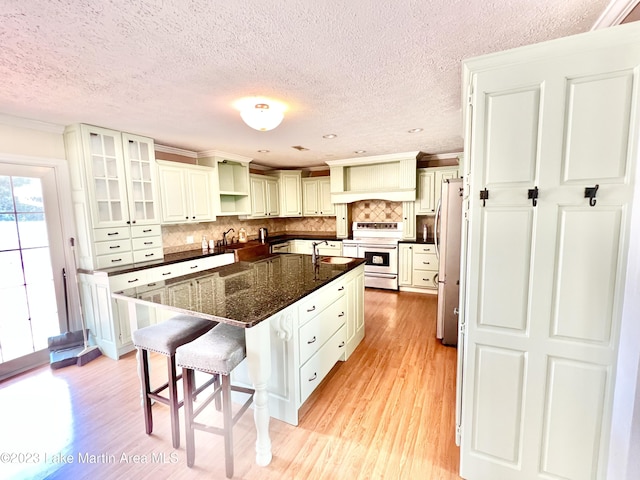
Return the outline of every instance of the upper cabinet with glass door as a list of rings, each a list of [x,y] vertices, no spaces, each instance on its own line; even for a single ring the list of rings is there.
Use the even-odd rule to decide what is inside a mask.
[[[83,158],[85,157],[86,189],[89,194],[89,205],[94,227],[113,227],[137,224],[152,224],[159,223],[159,218],[156,197],[155,160],[153,143],[151,139],[86,125],[80,125],[80,135],[82,140]]]

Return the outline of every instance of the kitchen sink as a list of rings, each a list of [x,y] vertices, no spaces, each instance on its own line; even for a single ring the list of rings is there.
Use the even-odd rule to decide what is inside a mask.
[[[342,257],[332,256],[330,257],[325,257],[321,259],[321,263],[334,264],[347,264],[353,261],[355,259],[347,257]]]

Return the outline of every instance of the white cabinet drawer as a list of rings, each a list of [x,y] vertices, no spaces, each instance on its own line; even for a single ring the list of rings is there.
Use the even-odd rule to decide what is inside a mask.
[[[101,228],[93,230],[94,234],[94,241],[99,242],[117,240],[124,241],[130,239],[130,232],[128,227],[115,227],[113,228]]]
[[[437,288],[438,286],[437,280],[438,272],[436,271],[431,271],[413,270],[413,285],[417,287],[432,288]]]
[[[135,225],[131,227],[131,238],[137,238],[155,236],[161,237],[161,225]]]
[[[345,323],[346,317],[346,300],[343,295],[337,302],[333,303],[315,317],[312,321],[308,322],[299,329],[299,339],[300,363],[303,363],[312,355]]]
[[[133,263],[133,257],[132,252],[128,251],[129,252],[115,253],[115,254],[96,256],[97,263],[97,269],[102,269],[121,266]]]
[[[413,244],[413,248],[415,253],[430,254],[434,254],[436,253],[435,246],[434,244]]]
[[[147,284],[147,274],[146,270],[137,270],[139,271],[129,273],[111,276],[109,278],[109,284],[112,291],[115,292],[123,290],[127,288],[137,287],[138,286]]]
[[[413,268],[417,270],[425,270],[438,271],[438,260],[436,254],[414,253],[413,258]]]
[[[133,238],[131,242],[133,246],[133,250],[140,250],[156,248],[162,248],[162,241],[161,237],[144,237],[140,238]]]
[[[342,326],[307,362],[300,369],[300,405],[304,402],[329,372],[345,351],[346,327]]]
[[[336,301],[340,296],[344,294],[345,287],[344,284],[344,279],[341,278],[313,293],[308,296],[305,300],[301,300],[298,316],[299,320],[299,325],[302,326],[321,312],[328,306]]]
[[[163,258],[163,250],[160,246],[156,248],[154,248],[143,250],[134,251],[133,254],[134,263],[138,263],[150,261],[155,260],[159,260]]]
[[[118,240],[99,242],[95,242],[96,255],[103,255],[118,254],[122,252],[128,252],[131,250],[130,243],[129,239],[121,239],[123,240]]]
[[[176,277],[185,274],[184,266],[184,262],[180,263],[176,263],[159,267],[151,268],[147,270],[147,280],[149,283],[156,282]]]

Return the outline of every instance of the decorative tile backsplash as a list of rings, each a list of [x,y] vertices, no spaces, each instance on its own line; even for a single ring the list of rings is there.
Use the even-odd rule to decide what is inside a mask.
[[[196,223],[173,225],[163,225],[162,230],[164,253],[170,253],[200,249],[202,237],[206,236],[207,240],[212,239],[216,242],[222,239],[223,233],[233,227],[234,231],[227,234],[227,238],[230,243],[238,238],[238,232],[241,227],[247,230],[248,240],[257,239],[259,227],[267,227],[270,236],[286,233],[290,234],[314,232],[321,232],[325,234],[336,233],[336,217],[313,217],[262,219],[248,220],[240,219],[236,216],[220,217],[214,222]],[[402,221],[402,203],[380,200],[366,200],[352,203],[350,207],[353,221],[367,221],[376,222],[389,221],[398,222]],[[187,237],[193,237],[193,244],[186,244]]]
[[[382,200],[366,200],[355,202],[351,205],[351,210],[353,221],[384,222],[397,222],[402,221],[402,203]]]

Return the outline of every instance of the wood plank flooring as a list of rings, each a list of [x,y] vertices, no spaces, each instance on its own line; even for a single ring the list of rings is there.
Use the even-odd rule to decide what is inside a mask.
[[[457,479],[459,453],[454,441],[456,349],[442,346],[435,338],[436,296],[368,289],[365,294],[366,336],[347,363],[338,364],[304,405],[298,428],[276,420],[270,421],[274,461],[267,467],[255,466],[255,431],[251,412],[246,412],[234,428],[235,478],[248,480],[315,479]],[[181,449],[174,450],[171,446],[168,409],[161,405],[154,406],[154,433],[148,437],[144,432],[135,356],[129,355],[117,362],[103,356],[82,367],[69,367],[54,371],[46,366],[0,384],[0,452],[14,454],[14,463],[0,462],[0,478],[51,479],[224,479],[223,438],[196,431],[196,465],[191,469],[186,466],[183,433]],[[165,370],[162,356],[154,360],[154,375],[160,379]]]

